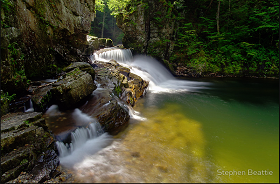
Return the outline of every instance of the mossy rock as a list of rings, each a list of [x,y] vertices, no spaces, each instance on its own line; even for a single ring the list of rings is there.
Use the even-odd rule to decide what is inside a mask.
[[[76,68],[71,71],[67,73],[60,79],[55,83],[52,85],[54,86],[53,90],[55,99],[60,106],[64,108],[71,108],[86,97],[90,95],[97,87],[94,82],[91,75],[86,72],[79,69],[80,68]]]
[[[111,39],[107,38],[106,41],[106,45],[104,46],[109,47],[113,47],[113,41]]]
[[[1,116],[2,116],[8,113],[9,111],[9,99],[7,98],[1,98]]]
[[[87,36],[89,37],[88,42],[89,47],[93,47],[94,50],[98,50],[99,48],[99,41],[98,37],[91,36]]]
[[[79,68],[80,70],[85,71],[91,75],[93,80],[95,79],[95,72],[91,65],[89,63],[83,62],[74,62],[72,63],[68,66],[63,69],[63,71],[68,72],[69,72],[75,68]]]
[[[33,105],[34,105],[34,109],[35,111],[39,111],[43,112],[47,110],[48,106],[52,103],[53,97],[53,91],[52,93],[53,87],[51,85],[39,88],[37,88],[34,92],[34,94],[31,99],[32,99]]]
[[[36,165],[37,161],[41,159],[42,155],[47,152],[54,152],[55,147],[54,144],[55,140],[53,136],[48,129],[46,125],[45,120],[42,116],[42,113],[35,112],[25,113],[16,113],[7,115],[3,117],[3,122],[1,122],[1,177],[1,182],[3,183],[15,178],[22,172],[31,170]],[[53,171],[57,167],[58,163],[58,156],[52,153],[51,158],[54,162],[49,163],[48,166],[49,171]],[[45,169],[44,171],[39,173],[44,173]],[[43,169],[42,167],[39,168]]]
[[[106,45],[106,38],[100,38],[98,39],[99,43],[99,47],[101,48],[104,48]]]

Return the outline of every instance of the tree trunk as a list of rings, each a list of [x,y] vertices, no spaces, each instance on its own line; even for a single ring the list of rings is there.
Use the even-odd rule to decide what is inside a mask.
[[[228,17],[227,30],[228,31],[229,24],[230,20],[230,14],[231,16],[230,10],[230,6],[231,0],[229,0],[229,10]]]
[[[104,30],[105,18],[105,11],[104,9],[103,19],[102,30],[101,37],[102,39],[104,34]]]
[[[211,1],[208,7],[206,8],[210,8],[211,4],[212,4],[213,0],[211,0]]]
[[[217,22],[217,29],[218,35],[220,32],[219,28],[220,30],[219,24],[219,20],[220,6],[220,0],[217,1],[219,1],[218,6],[216,18]]]
[[[116,32],[115,34],[116,29],[115,31],[116,25],[115,18],[113,18],[113,38],[116,39]]]

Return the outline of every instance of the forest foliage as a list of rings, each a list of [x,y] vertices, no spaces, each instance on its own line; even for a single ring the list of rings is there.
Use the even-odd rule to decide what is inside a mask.
[[[240,76],[250,75],[265,76],[279,76],[279,2],[275,0],[175,0],[158,0],[162,3],[169,7],[170,13],[168,14],[173,20],[175,16],[176,26],[174,34],[175,47],[169,59],[171,63],[183,63],[185,66],[193,68],[203,73],[211,73]],[[106,4],[107,10],[111,15],[116,16],[119,14],[125,14],[129,15],[135,11],[137,5],[142,4],[149,6],[149,1],[145,0],[135,1],[137,0],[98,0],[102,4]],[[152,17],[160,22],[161,17]]]
[[[271,0],[262,1],[258,0],[213,0],[209,1],[201,0],[196,4],[192,4],[181,1],[180,6],[177,8],[179,25],[177,40],[173,57],[170,59],[174,62],[184,62],[189,66],[199,68],[203,72],[211,72],[232,75],[240,75],[279,76],[279,2]]]
[[[115,16],[114,16],[116,12],[124,12],[121,10],[126,8],[125,7],[129,1],[130,0],[98,0],[94,1],[96,2],[95,8],[96,10],[95,19],[92,23],[91,27],[90,35],[96,36],[102,38],[110,38],[112,39],[114,44],[121,44],[124,33],[117,27],[116,22]]]

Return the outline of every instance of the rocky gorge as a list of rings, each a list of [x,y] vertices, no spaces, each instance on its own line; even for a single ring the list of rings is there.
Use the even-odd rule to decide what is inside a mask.
[[[87,35],[90,29],[90,25],[94,18],[94,7],[95,1],[87,0],[70,1],[66,0],[58,1],[15,0],[1,2],[1,86],[1,182],[33,182],[37,183],[47,182],[54,177],[58,183],[64,181],[70,176],[64,173],[59,165],[58,151],[55,142],[55,136],[47,125],[43,114],[53,104],[57,104],[61,110],[73,109],[85,103],[88,98],[95,99],[90,115],[97,118],[103,130],[113,135],[118,133],[127,126],[130,117],[129,110],[125,105],[133,106],[138,99],[145,94],[148,83],[138,76],[130,72],[129,68],[122,67],[114,60],[108,63],[97,61],[92,62],[89,56],[96,50],[113,46],[112,40],[108,38],[99,38]],[[107,92],[92,97],[92,92],[97,89],[97,85],[102,86]],[[14,100],[5,94],[15,94],[16,96]],[[105,52],[105,50],[98,51]]]
[[[102,128],[106,132],[115,135],[125,128],[128,124],[129,118],[129,110],[123,105],[120,102],[133,106],[139,97],[144,95],[148,83],[135,74],[131,73],[129,69],[120,66],[116,61],[112,60],[109,64],[99,61],[94,61],[95,69],[88,63],[76,62],[71,64],[63,70],[68,71],[56,81],[43,86],[35,87],[31,99],[34,105],[34,110],[40,112],[22,112],[12,113],[2,116],[1,125],[1,144],[2,150],[1,152],[2,182],[6,182],[16,177],[21,173],[25,171],[31,171],[27,177],[25,173],[26,182],[43,182],[62,173],[57,168],[59,164],[58,154],[55,142],[55,137],[48,128],[42,113],[46,111],[50,105],[57,104],[62,109],[69,109],[75,107],[79,103],[84,102],[85,99],[90,97],[95,99],[93,104],[86,104],[84,107],[92,117],[96,117]],[[97,88],[94,80],[101,86],[106,89],[106,92],[92,97],[91,93]]]
[[[206,70],[207,57],[201,46],[192,53],[192,47],[186,47],[190,42],[186,41],[179,28],[188,21],[179,21],[180,17],[178,12],[187,17],[183,6],[179,7],[180,4],[187,4],[187,8],[192,12],[189,19],[194,19],[200,13],[199,4],[194,1],[189,4],[185,1],[149,0],[138,1],[132,0],[125,10],[116,16],[117,24],[124,32],[123,45],[115,46],[110,38],[100,38],[88,35],[95,17],[95,0],[1,0],[1,135],[1,183],[30,183],[75,182],[70,172],[63,168],[58,141],[65,145],[71,152],[72,134],[81,130],[89,131],[92,124],[97,122],[103,134],[116,137],[127,131],[131,132],[124,141],[131,150],[113,148],[108,147],[96,155],[100,163],[92,165],[93,173],[89,172],[88,181],[122,181],[132,182],[155,181],[132,178],[127,180],[110,178],[106,180],[106,171],[111,175],[110,169],[114,166],[117,174],[124,174],[119,172],[118,167],[124,164],[121,159],[113,159],[114,155],[125,156],[128,161],[128,165],[137,167],[128,170],[134,173],[151,174],[151,178],[159,182],[169,181],[155,176],[163,174],[165,179],[170,178],[172,169],[185,177],[197,177],[190,172],[195,165],[208,173],[206,165],[196,162],[204,152],[204,141],[199,123],[195,122],[188,126],[189,116],[198,113],[193,111],[195,106],[177,105],[184,102],[193,101],[198,107],[202,104],[206,105],[204,96],[199,95],[191,100],[189,92],[198,92],[208,88],[211,82],[193,82],[186,80],[177,80],[166,68],[173,72],[173,75],[193,78],[206,77],[235,76]],[[150,120],[155,121],[154,127],[148,124],[142,128],[131,131],[132,107],[137,108],[137,101],[146,94],[148,87],[150,92],[146,96],[150,104],[147,109]],[[183,154],[181,163],[188,162],[182,168],[165,166],[160,163],[170,144],[160,145],[169,135],[171,144],[177,149],[193,149],[193,159],[188,158]],[[134,60],[134,66],[128,67],[116,58],[106,62],[95,56],[104,56],[110,52],[119,51],[121,46],[123,52],[131,50],[133,54],[143,54],[147,55]],[[62,114],[69,113],[72,117],[78,114],[91,120],[84,124],[72,125],[65,116],[54,115],[57,121],[52,121],[48,114],[53,109]],[[172,101],[179,103],[162,110],[160,114],[155,117],[153,113],[162,108],[156,105],[155,101],[166,103]],[[155,79],[162,79],[154,81],[133,73],[137,67],[144,72],[153,69],[149,74],[153,74]],[[177,114],[181,124],[172,126],[178,134],[172,132],[169,128],[174,117],[167,117],[170,113]],[[162,100],[153,100],[154,94],[149,96],[150,93],[171,92]],[[190,52],[199,62],[194,66],[186,63],[190,61],[184,57]],[[209,176],[210,180],[200,180],[201,176],[194,180],[183,179],[179,181],[208,181],[213,182],[215,172],[210,172]],[[198,119],[212,110],[211,116],[221,110],[207,107]],[[52,129],[59,121],[69,123],[58,131]],[[153,155],[149,165],[144,166],[146,162],[145,155]],[[146,132],[149,128],[153,128],[150,139],[147,139]],[[170,160],[177,164],[177,157],[170,153]],[[82,176],[89,170],[87,166],[84,170],[78,170]],[[209,119],[206,115],[204,127],[209,125]],[[183,108],[184,112],[175,112],[174,110]],[[160,121],[166,122],[166,131],[164,128]],[[211,106],[218,107],[222,106],[220,102]],[[190,30],[187,34],[194,36],[194,31]],[[221,86],[217,91],[221,89],[233,89]],[[181,43],[183,51],[177,50]],[[190,131],[190,136],[180,136],[185,134]],[[143,167],[136,166],[141,161]],[[92,173],[96,179],[91,180]],[[192,113],[185,117],[184,113]],[[173,178],[169,182],[178,181]],[[220,58],[214,62],[220,63]],[[223,95],[230,93],[222,91]],[[158,165],[153,161],[158,159]],[[260,91],[264,87],[253,91]],[[191,4],[198,8],[192,8]],[[184,61],[180,63],[180,57]],[[159,63],[152,58],[158,59]],[[158,131],[162,132],[161,137]],[[193,140],[188,139],[193,136]],[[110,158],[105,160],[101,158]]]

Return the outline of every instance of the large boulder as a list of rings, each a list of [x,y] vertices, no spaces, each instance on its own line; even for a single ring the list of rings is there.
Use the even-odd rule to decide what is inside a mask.
[[[96,88],[96,86],[93,80],[91,75],[86,72],[83,71],[78,68],[76,68],[71,71],[67,73],[60,79],[55,83],[54,82],[53,86],[57,86],[53,88],[53,90],[54,96],[58,103],[62,107],[70,107],[76,104],[82,100],[84,98],[90,95]]]
[[[87,42],[86,46],[87,45],[84,51],[83,50],[84,55],[92,55],[94,51],[99,49],[100,45],[99,47],[99,41],[98,37],[87,35]]]
[[[95,51],[101,49],[99,48],[112,47],[115,45],[113,45],[113,41],[109,38],[100,38],[93,36],[87,35],[87,42],[85,47],[82,51],[83,55],[85,55],[89,56],[93,54],[94,52]]]
[[[57,104],[63,109],[67,109],[72,108],[92,93],[97,87],[94,82],[95,72],[91,65],[87,63],[81,62],[71,63],[68,67],[64,68],[65,74],[61,76],[58,80],[38,87],[33,91],[32,101],[34,106],[34,111],[46,111],[48,107],[52,104]]]
[[[97,67],[95,68],[96,74],[96,81],[99,83],[101,87],[105,88],[112,89],[112,92],[123,101],[132,106],[134,106],[135,102],[141,97],[145,94],[147,88],[149,83],[137,75],[130,72],[130,69],[122,66],[117,63],[116,61],[112,60],[110,62],[106,63],[107,62],[95,61],[94,63]]]
[[[145,94],[145,91],[148,86],[148,82],[144,80],[140,77],[130,72],[130,69],[122,66],[114,60],[112,60],[109,62],[94,61],[95,70],[96,74],[95,79],[98,84],[100,88],[98,90],[94,91],[91,97],[84,106],[81,107],[83,112],[96,118],[105,132],[115,135],[125,128],[128,124],[130,116],[129,113],[129,106],[133,106],[137,100]]]
[[[109,47],[113,47],[113,41],[111,39],[107,38],[100,38],[98,39],[99,41],[99,47],[102,48]]]
[[[65,72],[69,72],[73,69],[75,68],[79,68],[79,69],[88,73],[91,75],[93,80],[95,79],[95,72],[93,68],[89,63],[83,62],[74,62],[70,64],[70,65],[63,69]]]
[[[110,133],[110,134],[115,135],[125,128],[128,125],[130,116],[129,115],[129,111],[128,109],[117,97],[113,95],[111,91],[107,89],[101,89],[103,90],[98,90],[94,92],[92,97],[84,107],[83,105],[83,112],[92,116],[96,118],[104,131]]]

